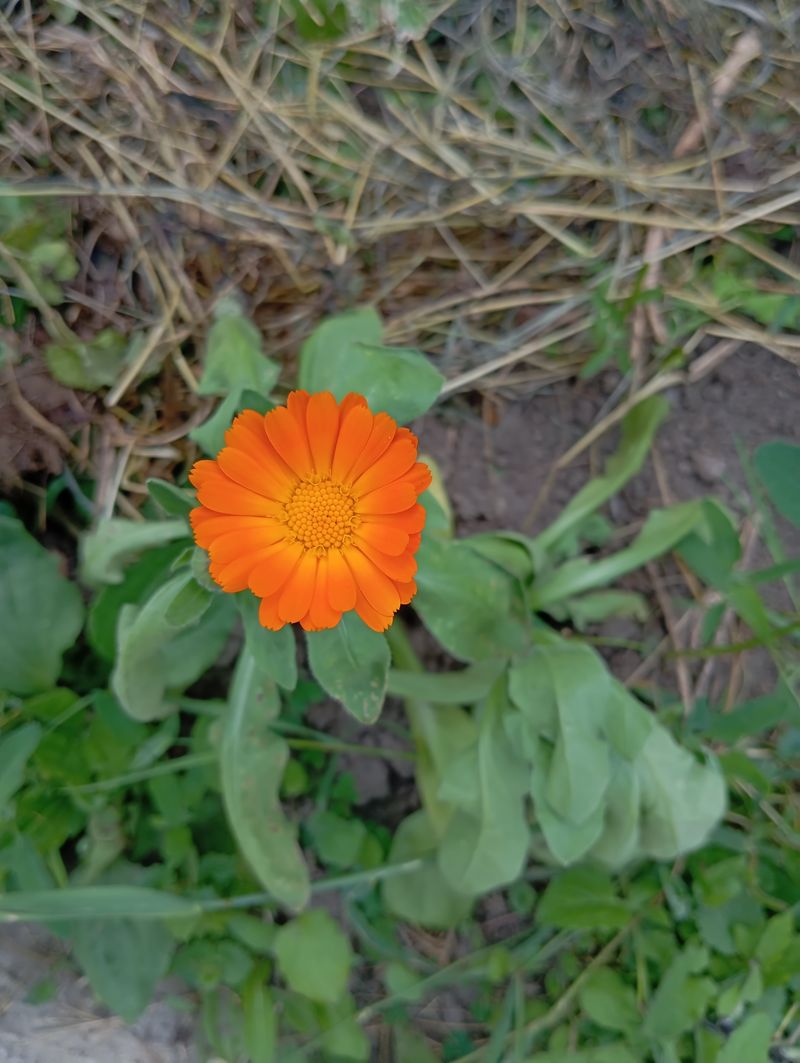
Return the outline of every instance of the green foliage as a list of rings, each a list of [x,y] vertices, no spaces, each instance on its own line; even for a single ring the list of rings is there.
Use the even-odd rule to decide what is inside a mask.
[[[62,575],[57,557],[41,547],[25,530],[20,522],[10,517],[0,515],[0,689],[21,695],[31,694],[54,686],[60,673],[62,655],[76,640],[83,625],[84,609],[78,589]]]
[[[83,341],[76,338],[70,342],[51,343],[45,349],[45,358],[49,369],[54,378],[68,387],[91,391],[113,384],[121,373],[128,347],[126,338],[112,329],[108,328],[101,331],[89,341]]]
[[[386,693],[390,654],[385,638],[367,627],[354,612],[346,614],[334,629],[307,633],[307,644],[311,671],[324,690],[343,705],[356,719],[364,723],[373,723],[380,714]]]
[[[754,461],[756,471],[772,503],[779,512],[796,527],[800,527],[800,492],[797,487],[800,482],[800,446],[788,443],[774,442],[764,444],[756,451]]]
[[[245,651],[239,661],[233,681],[220,754],[223,797],[230,822],[239,845],[262,885],[286,906],[298,909],[306,904],[309,893],[308,872],[296,842],[295,831],[283,814],[279,799],[280,780],[290,753],[285,741],[271,730],[269,723],[279,712],[279,700],[274,682],[262,672],[251,652]]]
[[[434,403],[444,379],[419,351],[381,346],[382,328],[379,316],[371,307],[331,317],[319,326],[303,346],[300,357],[299,386],[311,392],[329,390],[340,401],[349,390],[363,394],[372,409],[385,411],[402,424],[422,414]]]
[[[345,992],[352,962],[352,951],[349,941],[329,914],[322,909],[311,909],[278,930],[275,939],[275,955],[281,975],[292,990],[320,1003],[335,1004]]]

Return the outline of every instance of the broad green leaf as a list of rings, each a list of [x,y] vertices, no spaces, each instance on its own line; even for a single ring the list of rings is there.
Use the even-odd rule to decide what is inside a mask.
[[[321,909],[310,909],[278,929],[275,938],[275,955],[280,972],[290,989],[320,1003],[334,1004],[345,992],[353,958],[350,943],[340,927],[327,912]]]
[[[554,522],[534,540],[535,546],[542,551],[550,550],[589,515],[620,490],[625,483],[639,471],[648,453],[655,433],[670,408],[662,396],[653,396],[636,405],[626,416],[622,425],[622,435],[618,449],[609,459],[602,475],[594,478],[573,498]]]
[[[167,608],[164,615],[167,623],[172,627],[181,628],[197,622],[211,605],[213,600],[213,594],[199,584],[192,578],[179,592]]]
[[[121,583],[124,578],[124,568],[134,558],[145,550],[182,538],[188,538],[190,533],[186,521],[182,519],[159,521],[135,521],[122,518],[109,518],[101,521],[95,529],[84,536],[80,545],[80,573],[82,581],[90,586]]]
[[[97,885],[59,889],[48,889],[0,894],[0,922],[24,921],[79,920],[120,919],[155,920],[193,916],[201,910],[189,899],[146,887],[119,885]]]
[[[311,392],[330,390],[339,401],[351,390],[362,394],[373,411],[385,411],[402,424],[422,414],[433,404],[441,389],[443,377],[419,351],[381,346],[382,328],[380,318],[373,308],[364,308],[334,316],[321,324],[303,345],[300,356],[299,386]]]
[[[219,655],[230,630],[233,614],[233,605],[222,596],[214,598],[199,620],[180,629],[168,619],[169,611],[191,580],[189,573],[180,573],[162,586],[141,606],[123,605],[119,613],[117,635],[117,655],[110,686],[122,706],[133,718],[144,722],[162,718],[178,708],[172,693],[183,689],[205,672]]]
[[[464,893],[477,895],[513,881],[521,871],[527,854],[530,836],[524,801],[527,784],[527,769],[504,729],[503,716],[506,706],[504,684],[499,683],[485,704],[479,723],[476,747],[465,751],[445,775],[440,792],[441,798],[455,806],[455,812],[447,824],[438,855],[440,869],[452,888]]]
[[[580,1005],[592,1021],[605,1028],[629,1033],[637,1029],[641,1021],[641,1017],[636,1002],[635,990],[627,985],[616,971],[604,967],[594,972],[584,984],[579,994]]]
[[[556,862],[565,865],[574,863],[583,857],[601,837],[605,819],[605,800],[593,807],[582,820],[576,822],[558,813],[548,801],[547,788],[553,761],[553,751],[551,746],[540,740],[534,744],[533,768],[530,780],[530,791],[533,798],[536,820],[540,828],[550,854]]]
[[[425,858],[425,864],[418,870],[386,879],[382,888],[385,903],[395,916],[412,924],[435,930],[443,930],[457,925],[468,916],[474,899],[453,889],[442,874],[435,861],[438,839],[424,810],[419,810],[402,821],[396,831],[388,858],[389,864],[400,863],[417,858]]]
[[[754,461],[755,469],[775,509],[795,526],[800,528],[800,445],[784,442],[772,442],[761,445],[756,451]]]
[[[684,562],[708,585],[723,590],[729,585],[734,567],[740,559],[741,547],[738,534],[732,516],[714,499],[707,499],[703,501],[705,535],[694,532],[684,538],[677,548],[677,552]]]
[[[317,810],[305,823],[305,828],[311,838],[313,846],[323,863],[342,869],[350,868],[358,861],[359,855],[367,835],[366,827],[360,819],[345,818],[325,808],[325,810]]]
[[[244,1015],[244,1029],[247,1054],[252,1063],[277,1063],[277,1011],[273,996],[265,977],[265,973],[257,968],[247,980],[242,993],[242,1004]]]
[[[644,744],[635,762],[641,792],[642,806],[639,844],[642,852],[653,859],[668,860],[702,845],[724,814],[727,802],[725,781],[716,761],[712,759],[703,764],[679,745],[663,727],[654,727]]]
[[[265,396],[270,392],[279,375],[280,367],[263,354],[260,334],[252,323],[243,313],[240,301],[236,297],[230,296],[219,301],[214,309],[215,320],[208,334],[203,372],[197,389],[201,395],[219,395],[224,396],[247,389]]]
[[[566,601],[563,607],[578,631],[585,631],[588,627],[613,617],[627,617],[643,622],[648,618],[649,606],[646,598],[637,592],[627,591],[608,590],[592,592]]]
[[[0,734],[0,815],[5,814],[6,807],[23,782],[27,763],[40,741],[42,729],[38,723],[29,722],[11,731]]]
[[[516,606],[513,581],[509,575],[471,550],[466,543],[442,540],[427,535],[418,554],[419,568],[417,576],[418,591],[413,604],[425,625],[453,656],[462,661],[470,662],[492,657],[505,658],[520,651],[526,644],[527,634],[520,610]]]
[[[738,1028],[733,1031],[717,1057],[717,1063],[768,1063],[773,1024],[768,1015],[762,1012],[754,1012],[746,1018]]]
[[[49,369],[54,378],[68,387],[90,391],[114,384],[122,369],[128,348],[127,338],[111,328],[105,328],[88,342],[76,338],[70,343],[51,343],[45,347],[45,357]]]
[[[286,741],[270,729],[270,722],[278,714],[280,706],[277,689],[273,681],[259,669],[251,654],[245,648],[238,662],[223,731],[221,754],[222,791],[227,815],[238,844],[261,884],[283,904],[296,910],[307,904],[309,893],[308,871],[296,841],[296,829],[285,817],[279,799],[280,782],[290,753]]]
[[[339,701],[360,723],[372,723],[379,717],[386,693],[390,656],[389,647],[383,635],[368,628],[354,612],[344,615],[337,626],[328,630],[310,632],[306,635],[310,668],[317,681],[330,696]]]
[[[717,991],[715,983],[708,978],[698,977],[706,970],[708,963],[708,951],[705,947],[689,944],[675,956],[667,969],[650,1001],[643,1023],[643,1033],[654,1040],[670,1040],[690,1029],[700,1020]]]
[[[366,1063],[370,1058],[370,1042],[363,1028],[357,1020],[358,1009],[350,993],[344,993],[334,1004],[322,1004],[317,1010],[320,1023],[324,1031],[321,1038],[321,1045],[324,1050],[325,1058],[337,1061],[352,1063]]]
[[[412,1026],[404,1023],[392,1023],[393,1036],[394,1058],[397,1063],[438,1063],[441,1057],[434,1053],[427,1038]]]
[[[396,696],[430,701],[436,704],[472,704],[486,697],[503,668],[503,661],[482,661],[461,670],[442,673],[390,670],[388,678],[388,693]]]
[[[744,702],[727,713],[716,713],[711,716],[703,731],[709,738],[729,744],[734,744],[742,738],[752,736],[776,727],[782,723],[792,723],[796,726],[800,726],[800,713],[797,702],[788,687],[780,683],[772,693]]]
[[[127,1022],[133,1022],[150,1002],[157,984],[167,972],[175,942],[162,923],[112,919],[99,926],[90,920],[78,923],[74,932],[73,946],[74,954],[98,998]]]
[[[595,563],[583,557],[566,562],[553,571],[534,580],[530,595],[530,604],[533,609],[540,610],[584,592],[606,585],[673,548],[689,534],[704,525],[703,501],[694,501],[676,505],[668,509],[652,511],[640,532],[628,547]]]
[[[175,517],[186,517],[191,510],[197,505],[193,492],[185,488],[181,488],[174,484],[157,478],[149,478],[146,482],[147,489],[151,497],[167,515]]]
[[[90,643],[95,652],[107,661],[113,662],[116,654],[116,632],[119,613],[123,605],[140,603],[156,590],[158,586],[168,578],[172,565],[183,549],[182,541],[178,540],[163,546],[147,550],[141,557],[126,568],[122,582],[103,586],[95,595],[89,610],[87,632]]]
[[[21,695],[47,690],[55,685],[61,670],[62,654],[75,642],[82,628],[84,612],[79,589],[62,576],[57,557],[41,547],[17,519],[0,515],[0,689]]]
[[[262,391],[255,391],[250,388],[233,389],[227,394],[215,411],[205,422],[191,431],[188,437],[200,446],[204,453],[212,457],[216,456],[225,444],[225,433],[230,427],[236,415],[246,409],[251,409],[263,414],[273,405]]]
[[[286,625],[278,631],[273,631],[264,627],[258,619],[259,601],[249,592],[242,592],[236,596],[236,602],[243,619],[246,645],[261,671],[265,672],[282,687],[287,690],[294,690],[297,680],[296,644],[291,625]]]
[[[610,868],[622,867],[636,855],[639,844],[639,823],[641,803],[641,788],[638,775],[630,762],[612,753],[610,782],[605,795],[605,805],[601,832],[587,854]]]
[[[587,867],[577,867],[563,872],[550,882],[535,913],[537,923],[565,929],[619,929],[627,925],[634,913],[628,902],[618,896],[610,876],[597,868]]]
[[[176,957],[173,967],[174,972],[184,979],[192,986],[205,992],[222,985],[229,989],[233,989],[243,985],[253,970],[253,960],[247,950],[234,941],[223,939],[196,938],[181,948]]]

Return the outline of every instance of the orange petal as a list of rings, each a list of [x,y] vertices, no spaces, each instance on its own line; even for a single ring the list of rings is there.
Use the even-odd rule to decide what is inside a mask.
[[[289,577],[305,551],[301,544],[297,542],[287,544],[281,544],[272,556],[258,565],[251,574],[249,584],[251,590],[259,597],[267,597],[274,594],[282,588]]]
[[[359,590],[374,609],[384,615],[393,613],[400,606],[400,599],[394,584],[359,548],[349,548],[344,555]]]
[[[313,598],[316,585],[318,562],[316,554],[310,551],[306,551],[292,571],[284,586],[279,599],[278,610],[280,617],[289,622],[293,622],[301,620],[309,610]]]
[[[286,406],[289,411],[297,420],[300,425],[304,427],[306,422],[306,413],[311,396],[307,391],[300,389],[296,389],[287,395]]]
[[[401,554],[409,545],[409,533],[388,523],[383,524],[378,523],[371,518],[367,518],[360,523],[357,530],[357,535],[368,543],[374,548],[391,555]]]
[[[288,484],[295,483],[296,476],[275,450],[267,437],[265,430],[265,416],[252,410],[246,410],[239,415],[225,434],[226,445],[245,452],[258,462],[273,468],[274,473]]]
[[[271,630],[279,630],[285,626],[278,613],[278,594],[262,600],[259,607],[259,620],[262,626]]]
[[[398,583],[397,588],[400,598],[402,604],[405,605],[411,601],[417,590],[417,586],[414,580],[411,580],[406,583]]]
[[[345,560],[341,551],[333,549],[328,552],[326,560],[327,576],[327,598],[332,609],[342,612],[350,610],[355,606],[357,588],[351,571]]]
[[[222,535],[234,532],[271,525],[276,522],[267,517],[220,514],[202,507],[190,511],[190,520],[194,533],[195,540],[198,546],[208,549],[213,542]]]
[[[339,410],[333,395],[326,391],[311,396],[306,413],[306,424],[312,456],[316,473],[329,478],[339,427]]]
[[[197,487],[198,501],[204,506],[218,513],[251,516],[282,517],[283,509],[281,504],[254,492],[236,483],[219,470],[214,462],[215,471],[205,475]]]
[[[305,428],[285,407],[277,407],[265,416],[265,429],[268,439],[281,457],[297,476],[302,479],[309,477],[313,474],[313,464]]]
[[[426,517],[426,512],[423,506],[417,503],[408,509],[401,512],[389,514],[380,514],[370,515],[368,519],[370,524],[387,525],[400,529],[411,534],[422,531],[425,525]]]
[[[391,556],[374,549],[356,534],[354,541],[361,551],[386,575],[393,581],[406,582],[413,577],[417,569],[417,562],[409,553]]]
[[[346,477],[346,482],[351,483],[355,481],[380,458],[387,449],[395,436],[397,428],[396,422],[386,413],[381,412],[375,415],[372,430],[370,436]]]
[[[340,420],[343,422],[345,416],[352,409],[358,406],[363,407],[368,407],[366,399],[358,393],[354,392],[348,392],[339,404]]]
[[[372,432],[374,418],[365,406],[355,406],[341,417],[341,424],[332,462],[332,476],[334,480],[343,481],[366,445]]]
[[[367,626],[378,632],[383,632],[391,625],[393,618],[393,614],[382,614],[375,610],[365,598],[359,592],[355,607],[358,614]]]
[[[412,554],[416,552],[420,546],[422,537],[420,533],[413,533],[409,538],[408,549]]]
[[[309,610],[305,617],[301,620],[301,624],[305,630],[322,630],[335,627],[341,618],[341,612],[333,609],[328,602],[327,589],[327,575],[328,571],[327,558],[323,556],[319,561],[317,572],[317,581],[315,590]]]
[[[404,480],[400,480],[372,491],[356,501],[355,510],[357,514],[392,514],[402,512],[411,506],[416,501],[417,493],[413,485]]]
[[[432,476],[430,468],[425,463],[417,462],[413,467],[410,472],[404,476],[404,479],[412,483],[415,487],[418,495],[428,488],[432,481]]]
[[[213,579],[228,593],[235,593],[246,589],[249,584],[249,577],[255,568],[274,553],[275,546],[226,561],[212,560],[209,568],[209,572]]]
[[[399,442],[394,441],[380,458],[373,463],[354,483],[352,489],[355,496],[360,497],[379,487],[392,483],[404,475],[415,463],[417,451],[416,446],[406,439]]]
[[[282,475],[273,462],[257,460],[242,450],[226,447],[221,450],[216,459],[219,466],[225,474],[237,483],[259,494],[284,502],[289,500],[295,482]]]
[[[264,518],[259,519],[259,524],[251,527],[240,527],[215,537],[209,548],[211,559],[219,564],[223,564],[273,545],[287,536],[286,525]]]

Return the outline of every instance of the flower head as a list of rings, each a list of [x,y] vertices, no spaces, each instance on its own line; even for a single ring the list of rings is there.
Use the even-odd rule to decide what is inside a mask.
[[[300,622],[307,631],[335,627],[343,613],[354,609],[373,630],[386,630],[400,605],[408,603],[415,593],[416,552],[426,515],[417,498],[431,482],[430,470],[417,460],[417,438],[385,413],[372,414],[363,397],[351,392],[339,404],[330,392],[293,391],[285,404],[263,415],[248,409],[239,415],[225,435],[226,445],[214,460],[197,461],[190,474],[200,505],[190,513],[196,543],[210,553],[210,575],[228,593],[249,589],[261,599],[259,617],[262,624],[275,631],[290,622]]]

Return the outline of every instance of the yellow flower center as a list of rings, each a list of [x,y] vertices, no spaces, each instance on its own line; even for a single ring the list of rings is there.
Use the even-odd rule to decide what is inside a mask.
[[[322,480],[317,482],[305,481],[298,484],[286,506],[286,524],[295,537],[305,548],[322,553],[331,548],[340,548],[348,543],[358,521],[355,512],[355,500],[345,487],[330,480]]]

